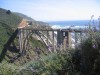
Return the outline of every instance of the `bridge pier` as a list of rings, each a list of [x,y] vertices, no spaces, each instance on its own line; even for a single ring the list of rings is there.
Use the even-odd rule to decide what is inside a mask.
[[[64,42],[63,40],[64,51],[65,50],[69,48],[71,48],[71,34],[68,30],[67,33],[65,30],[64,35],[64,40],[63,38]]]
[[[77,41],[78,41],[77,37],[77,33],[75,31],[74,35],[75,33],[75,49],[77,46]]]
[[[54,31],[52,31],[52,39],[53,51],[56,52],[55,47],[55,42],[54,35]]]
[[[83,38],[83,36],[82,32],[75,32],[75,48],[79,48],[78,45],[82,42]]]
[[[63,32],[61,30],[57,30],[57,47],[61,50],[62,50],[63,38]]]
[[[62,50],[66,50],[67,48],[71,48],[71,33],[67,31],[62,31],[58,30],[57,33],[57,46],[62,46],[61,49]]]
[[[71,43],[72,45],[71,40],[71,32],[68,32],[68,47],[71,48]]]
[[[48,41],[49,37],[49,31],[47,31],[47,44],[49,44],[49,39]]]
[[[19,28],[18,31],[19,40],[19,44],[20,54],[22,51],[22,29]]]

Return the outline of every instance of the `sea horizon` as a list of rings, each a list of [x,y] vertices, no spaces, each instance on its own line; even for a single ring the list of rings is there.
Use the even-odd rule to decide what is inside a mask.
[[[51,27],[55,29],[60,28],[60,29],[69,28],[74,28],[72,27],[79,28],[85,28],[89,26],[89,24],[93,25],[97,25],[98,27],[98,20],[90,20],[92,21],[88,20],[67,20],[65,21],[49,21],[47,22]]]

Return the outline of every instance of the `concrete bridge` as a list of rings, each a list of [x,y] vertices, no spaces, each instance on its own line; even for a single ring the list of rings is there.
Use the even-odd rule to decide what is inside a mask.
[[[6,55],[8,60],[9,57],[10,61],[9,59],[10,62],[14,62],[14,60],[19,59],[19,57],[27,55],[28,56],[30,55],[26,52],[32,50],[32,46],[29,39],[30,39],[30,35],[32,39],[36,38],[42,42],[42,43],[46,45],[44,46],[47,46],[47,50],[50,52],[57,52],[57,50],[65,50],[69,48],[72,48],[72,36],[71,34],[73,33],[75,37],[75,43],[77,43],[79,37],[81,42],[82,38],[82,34],[86,32],[87,31],[82,30],[68,29],[44,29],[46,30],[40,29],[36,29],[24,27],[23,28],[19,28],[15,30],[15,31],[4,46],[4,48],[1,53],[0,58],[0,63],[5,57]],[[12,53],[18,53],[15,55],[16,54],[8,55],[10,53],[6,53],[9,52],[9,51]],[[15,41],[13,40],[16,40],[17,38],[17,43],[14,44]]]
[[[56,51],[59,47],[59,50],[65,50],[69,48],[72,48],[72,39],[76,40],[75,41],[75,43],[77,43],[79,38],[81,43],[82,38],[82,34],[88,32],[86,30],[82,30],[68,29],[48,29],[42,30],[44,29],[39,29],[25,28],[20,28],[22,29],[18,29],[19,33],[18,32],[19,38],[20,44],[19,42],[20,46],[20,50],[24,48],[22,47],[25,47],[25,44],[24,46],[26,39],[28,39],[29,36],[33,36],[34,38],[34,35],[37,35],[35,37],[37,37],[39,41],[40,39],[46,46],[50,46],[51,45],[52,46],[54,51],[56,52]],[[72,34],[71,36],[72,32],[75,38],[72,38]]]

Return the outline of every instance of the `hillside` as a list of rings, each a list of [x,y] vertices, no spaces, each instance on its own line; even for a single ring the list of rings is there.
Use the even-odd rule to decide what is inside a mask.
[[[27,15],[22,14],[22,13],[15,12],[13,13],[21,17],[27,21],[29,21],[33,24],[32,25],[33,28],[42,29],[51,29],[51,28],[48,23],[40,21],[37,21],[33,19],[32,18],[27,16]]]
[[[0,8],[0,22],[4,23],[9,26],[12,27],[16,28],[19,23],[21,22],[22,18],[18,16],[15,14],[14,14],[9,10],[7,10]]]
[[[21,13],[15,12],[13,13],[27,20],[34,21],[36,21],[30,17],[27,16]]]
[[[0,39],[0,52],[1,52],[3,48],[7,41],[14,31],[13,29],[12,31],[12,28],[16,29],[18,26],[23,20],[21,19],[25,19],[26,21],[26,19],[31,22],[32,22],[32,27],[31,25],[32,28],[43,29],[51,29],[51,28],[48,23],[43,22],[39,21],[35,21],[35,20],[30,18],[23,14],[19,15],[14,13],[15,12],[12,12],[9,10],[4,9],[0,8],[0,36],[1,34]]]
[[[0,39],[0,52],[2,50],[4,45],[12,34],[13,32],[12,28],[17,28],[18,24],[21,22],[22,18],[14,14],[9,10],[7,10],[0,8],[0,36],[1,34]]]

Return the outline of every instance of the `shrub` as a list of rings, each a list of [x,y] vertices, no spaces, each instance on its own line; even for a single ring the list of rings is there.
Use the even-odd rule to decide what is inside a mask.
[[[35,75],[58,75],[63,74],[63,75],[67,73],[71,74],[69,75],[74,75],[70,73],[73,73],[75,71],[72,72],[73,67],[71,58],[73,58],[70,56],[72,55],[66,52],[61,52],[63,53],[52,53],[47,56],[42,56],[40,60],[34,61],[32,61],[26,64],[26,69],[24,70],[20,70],[23,71],[23,74],[25,70],[28,70],[29,72],[34,74]],[[73,74],[75,75],[75,73]]]
[[[100,63],[99,65],[100,61],[100,34],[98,33],[94,33],[96,34],[91,35],[89,38],[82,42],[81,46],[81,50],[76,50],[74,54],[73,55],[73,59],[74,61],[73,60],[74,67],[77,71],[78,72],[82,73],[80,74],[83,75],[100,75]]]
[[[8,9],[6,13],[8,14],[11,14],[11,11],[9,10]]]

